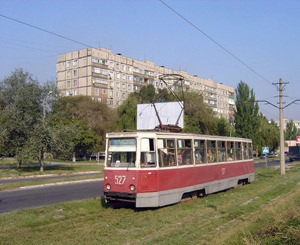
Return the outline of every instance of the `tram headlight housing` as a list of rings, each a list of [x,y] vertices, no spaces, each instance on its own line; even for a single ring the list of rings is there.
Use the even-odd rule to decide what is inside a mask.
[[[107,184],[106,187],[107,190],[110,190],[111,188],[110,184]]]
[[[131,191],[135,191],[135,186],[134,185],[130,185],[130,189]]]

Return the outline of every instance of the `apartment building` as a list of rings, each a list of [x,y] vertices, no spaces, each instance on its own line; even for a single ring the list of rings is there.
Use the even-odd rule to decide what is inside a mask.
[[[283,127],[285,131],[287,127],[287,125],[290,121],[287,119],[283,119]],[[300,121],[294,121],[293,119],[293,122],[295,125],[298,131],[300,131]],[[280,124],[280,121],[275,121],[275,122],[278,126],[279,128]]]
[[[85,95],[90,96],[94,99],[105,102],[112,107],[118,107],[127,98],[129,94],[135,91],[139,91],[142,87],[148,84],[152,84],[156,89],[165,87],[165,84],[159,80],[159,76],[165,74],[177,74],[182,75],[185,79],[184,84],[184,88],[201,92],[204,96],[204,100],[218,115],[227,118],[233,117],[235,104],[234,99],[234,88],[215,82],[211,79],[200,78],[186,73],[185,71],[168,69],[164,67],[155,65],[153,62],[146,60],[141,61],[113,53],[109,50],[104,48],[87,48],[58,55],[56,68],[57,74],[57,87],[63,96],[80,95]],[[170,85],[173,82],[169,81]]]

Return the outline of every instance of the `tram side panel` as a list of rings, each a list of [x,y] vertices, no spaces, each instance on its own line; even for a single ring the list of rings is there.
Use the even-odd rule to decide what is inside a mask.
[[[206,194],[212,193],[233,187],[237,185],[240,179],[248,179],[250,183],[254,178],[254,172],[253,161],[247,162],[239,162],[199,166],[173,169],[164,169],[158,171],[158,190],[159,206],[175,203],[180,201],[184,193],[201,190],[204,189]]]

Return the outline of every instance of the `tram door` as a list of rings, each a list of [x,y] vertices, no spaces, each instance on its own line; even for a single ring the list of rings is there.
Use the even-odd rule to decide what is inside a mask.
[[[157,167],[155,149],[154,139],[143,138],[142,140],[141,138],[141,153],[140,166],[142,170],[140,173],[141,192],[150,192],[157,191],[157,172],[156,165]]]

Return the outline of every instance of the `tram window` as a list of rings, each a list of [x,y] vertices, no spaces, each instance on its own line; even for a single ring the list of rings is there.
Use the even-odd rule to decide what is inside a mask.
[[[191,149],[192,143],[191,145],[191,140],[185,140],[179,139],[181,140],[177,140],[177,159],[178,165],[189,165],[193,164],[192,151],[192,147]]]
[[[167,148],[175,148],[175,141],[173,140],[167,140]]]
[[[231,161],[235,160],[235,153],[234,146],[234,142],[227,142],[227,161]]]
[[[107,163],[107,167],[113,167],[117,168],[122,167],[131,168],[136,167],[136,139],[132,138],[112,138],[114,139],[109,139],[108,152]]]
[[[150,167],[156,167],[156,156],[154,150],[154,139],[141,139],[141,155],[140,164],[141,168]]]
[[[159,162],[159,166],[162,167],[176,166],[175,149],[175,140],[167,140],[159,139],[158,142],[158,146]]]
[[[217,157],[216,154],[216,141],[212,141],[208,140],[207,143],[207,155],[208,163],[211,163],[216,162]]]
[[[236,160],[242,160],[242,151],[241,142],[235,142],[236,157]]]
[[[247,143],[245,142],[242,143],[243,147],[243,159],[249,159],[249,151],[248,150]]]
[[[217,142],[218,150],[218,162],[222,162],[226,161],[226,145],[225,143],[227,142],[223,141],[219,141]]]
[[[252,159],[253,157],[252,147],[252,143],[248,143],[249,159]]]
[[[194,141],[195,155],[195,160],[196,164],[206,163],[207,161],[206,151],[205,147],[206,143],[205,145],[205,140],[196,140]]]

